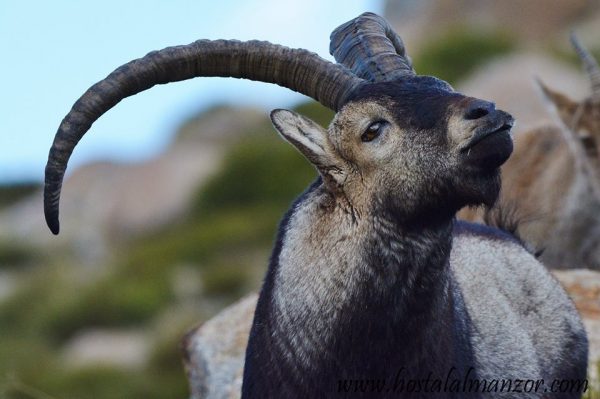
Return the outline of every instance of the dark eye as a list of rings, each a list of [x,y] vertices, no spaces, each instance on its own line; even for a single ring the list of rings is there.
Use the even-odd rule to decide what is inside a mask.
[[[384,121],[379,121],[371,124],[361,136],[361,141],[364,142],[369,142],[373,140],[379,136],[382,131],[383,127],[385,123]]]

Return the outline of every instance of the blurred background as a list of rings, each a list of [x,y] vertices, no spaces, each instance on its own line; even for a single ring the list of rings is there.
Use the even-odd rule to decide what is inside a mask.
[[[278,220],[291,202],[316,176],[315,171],[290,147],[277,137],[267,118],[270,108],[289,107],[327,126],[333,113],[303,96],[276,86],[232,79],[209,78],[157,87],[123,102],[100,119],[78,146],[70,164],[61,202],[62,235],[54,238],[44,224],[40,189],[46,157],[57,126],[79,94],[120,65],[155,49],[200,39],[261,39],[293,47],[307,48],[328,59],[329,34],[337,26],[367,10],[384,15],[403,37],[418,73],[439,76],[467,94],[493,100],[517,117],[517,132],[551,119],[536,91],[534,75],[577,99],[586,95],[589,85],[567,40],[572,28],[595,55],[600,56],[600,0],[503,0],[444,0],[274,1],[146,1],[141,9],[139,3],[110,0],[95,3],[69,1],[32,3],[7,0],[0,3],[0,43],[6,55],[0,69],[2,84],[0,133],[0,398],[184,398],[188,391],[178,346],[183,333],[261,285]]]

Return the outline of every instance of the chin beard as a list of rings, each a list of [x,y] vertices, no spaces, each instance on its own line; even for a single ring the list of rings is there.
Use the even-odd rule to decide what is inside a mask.
[[[392,190],[379,197],[374,198],[373,202],[377,212],[386,216],[404,225],[424,225],[452,219],[457,211],[465,206],[477,206],[484,205],[491,208],[497,201],[501,187],[500,168],[484,173],[480,172],[476,174],[457,176],[453,179],[449,179],[444,182],[438,181],[432,183],[430,187],[436,187],[436,190],[420,191]]]
[[[494,206],[498,199],[501,187],[501,181],[500,170],[498,169],[484,175],[473,176],[465,178],[463,181],[458,182],[459,192],[462,197],[461,203],[461,207],[466,206],[478,206],[482,205],[490,208]]]

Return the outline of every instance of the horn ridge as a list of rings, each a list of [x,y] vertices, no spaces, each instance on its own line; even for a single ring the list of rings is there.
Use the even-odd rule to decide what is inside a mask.
[[[395,80],[407,75],[415,75],[412,66],[412,62],[406,53],[405,47],[401,37],[397,35],[385,19],[373,13],[367,12],[335,29],[330,38],[330,54],[334,56],[337,62],[346,66],[359,77],[372,82]]]

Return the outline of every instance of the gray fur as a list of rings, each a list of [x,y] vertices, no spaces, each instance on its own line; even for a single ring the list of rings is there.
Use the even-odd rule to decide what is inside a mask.
[[[473,334],[476,358],[483,378],[497,378],[501,376],[516,378],[564,378],[565,371],[574,369],[573,359],[587,359],[587,343],[583,326],[572,302],[560,285],[535,258],[516,243],[505,240],[495,240],[471,234],[461,234],[455,238],[451,259],[451,267],[464,297],[475,327]]]

